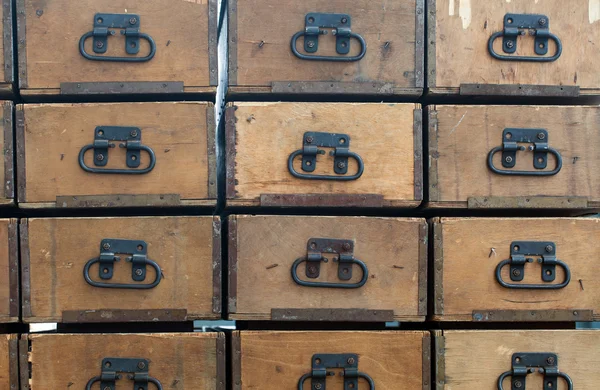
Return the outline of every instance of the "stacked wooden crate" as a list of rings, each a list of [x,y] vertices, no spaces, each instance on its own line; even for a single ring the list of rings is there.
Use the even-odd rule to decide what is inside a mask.
[[[600,76],[593,66],[600,37],[600,3],[580,0],[571,8],[559,1],[355,0],[284,2],[273,0],[229,0],[227,18],[228,85],[218,84],[218,6],[216,0],[19,0],[2,6],[4,67],[0,67],[4,159],[0,159],[4,188],[0,195],[0,389],[212,389],[327,390],[596,389],[600,331],[575,330],[575,323],[599,320],[600,278],[595,276],[600,224],[591,214],[600,210],[599,106]],[[236,320],[236,329],[193,333],[192,320]],[[57,333],[29,333],[28,324],[59,322]],[[215,93],[227,91],[227,106],[221,119],[214,109]]]

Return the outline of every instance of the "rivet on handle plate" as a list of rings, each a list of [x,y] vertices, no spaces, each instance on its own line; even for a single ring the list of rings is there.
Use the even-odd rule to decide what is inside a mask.
[[[516,353],[512,355],[512,369],[501,374],[498,379],[497,386],[498,390],[504,390],[503,383],[505,379],[510,377],[511,385],[511,390],[526,390],[526,377],[531,373],[538,372],[544,376],[543,381],[543,390],[556,390],[558,387],[558,379],[561,378],[566,382],[568,390],[573,390],[573,382],[568,375],[559,371],[558,366],[558,355],[554,353]]]

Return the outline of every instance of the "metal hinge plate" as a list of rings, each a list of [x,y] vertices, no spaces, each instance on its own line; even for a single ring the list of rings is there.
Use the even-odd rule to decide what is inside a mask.
[[[139,42],[140,20],[140,16],[136,14],[113,14],[97,13],[94,18],[93,35],[93,52],[100,54],[106,53],[108,44],[108,36],[116,33],[114,29],[120,29],[120,33],[126,37],[125,45],[126,53],[134,55],[139,53],[140,48]]]

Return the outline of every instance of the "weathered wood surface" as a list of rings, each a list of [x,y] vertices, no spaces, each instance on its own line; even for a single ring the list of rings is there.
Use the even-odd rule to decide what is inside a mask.
[[[596,368],[600,362],[600,357],[595,352],[600,346],[600,331],[566,330],[553,331],[549,330],[509,330],[495,331],[444,331],[445,350],[442,352],[445,363],[445,383],[440,384],[438,374],[438,390],[468,390],[472,389],[497,390],[497,379],[503,373],[511,370],[511,358],[514,353],[528,352],[553,353],[558,354],[558,370],[570,376],[576,389],[595,389],[600,378],[600,372]],[[527,389],[543,389],[543,375],[535,373],[527,376]],[[567,390],[566,383],[559,378],[557,390]],[[508,378],[504,382],[504,389],[510,389],[510,382]]]
[[[68,0],[18,0],[19,19],[19,31],[25,31],[25,42],[19,42],[20,60],[24,62],[20,82],[21,92],[25,94],[59,94],[61,83],[106,82],[184,82],[184,92],[214,91],[214,87],[210,87],[209,66],[209,46],[217,43],[209,41],[209,0],[82,0],[73,2]],[[155,56],[150,61],[139,63],[130,63],[86,60],[79,52],[79,40],[86,33],[93,30],[94,17],[96,13],[136,14],[140,16],[140,32],[150,35],[156,43],[157,48]],[[131,56],[125,53],[125,38],[118,33],[109,38],[105,55],[93,53],[92,38],[86,40],[85,49],[89,54],[107,56]],[[140,39],[140,50],[137,57],[147,56],[151,45],[144,39]]]
[[[441,218],[441,236],[436,238],[436,257],[436,268],[442,266],[443,284],[436,286],[436,296],[441,293],[444,313],[436,313],[436,320],[473,321],[473,311],[489,310],[542,311],[565,311],[592,310],[594,319],[600,319],[600,278],[595,271],[600,253],[600,248],[594,244],[600,234],[600,219],[594,218]],[[556,257],[568,265],[571,272],[571,281],[565,288],[554,290],[521,290],[504,288],[496,281],[495,272],[497,266],[502,260],[509,259],[512,241],[551,241],[556,245]],[[524,281],[520,282],[511,281],[509,264],[502,269],[503,280],[509,283],[549,284],[541,280],[541,264],[534,263],[525,265]],[[565,272],[561,267],[557,265],[555,285],[564,281]],[[529,316],[530,322],[536,318]],[[437,263],[440,258],[444,263]]]
[[[433,207],[466,207],[470,197],[545,197],[549,196],[564,197],[585,197],[589,207],[600,207],[600,179],[596,173],[600,166],[600,154],[596,151],[600,138],[597,128],[600,118],[600,106],[453,106],[438,105],[429,107],[429,175],[430,191],[429,204]],[[542,128],[548,130],[548,145],[559,152],[563,160],[563,167],[557,175],[541,177],[500,175],[492,172],[487,166],[487,156],[491,149],[502,144],[502,133],[505,128]],[[515,170],[533,170],[533,152],[520,150],[517,154]],[[501,159],[502,153],[498,151],[493,160],[496,167],[503,170]],[[554,169],[556,158],[549,153],[547,171]]]
[[[213,217],[137,217],[133,218],[69,218],[29,219],[21,222],[26,225],[28,233],[28,247],[23,249],[29,253],[29,269],[30,307],[24,306],[24,322],[61,322],[66,312],[101,312],[103,320],[110,321],[113,310],[137,311],[178,309],[187,311],[187,320],[202,318],[220,318],[220,314],[213,313]],[[147,242],[147,258],[156,262],[162,269],[163,276],[157,287],[142,290],[97,288],[88,284],[82,276],[84,265],[91,259],[99,257],[101,241],[106,238],[141,240]],[[121,261],[115,263],[113,277],[109,280],[99,279],[98,264],[92,266],[89,273],[92,280],[100,283],[149,284],[155,280],[156,272],[152,266],[146,266],[146,279],[142,282],[133,282],[131,274],[132,264],[125,261],[126,254],[120,254]]]
[[[17,238],[16,219],[0,219],[0,323],[10,323],[19,321],[18,306],[14,308],[14,303],[11,304],[11,300],[18,301],[18,273],[15,267],[18,267],[17,262]]]
[[[213,204],[217,201],[209,196],[209,162],[207,144],[207,133],[215,129],[207,129],[207,107],[213,108],[211,104],[195,102],[166,103],[57,104],[43,104],[19,105],[17,109],[24,115],[24,128],[17,127],[18,149],[24,156],[20,161],[19,174],[24,180],[24,185],[19,194],[20,202],[33,206],[54,207],[58,196],[85,196],[141,194],[160,195],[177,194],[184,203]],[[137,175],[99,174],[85,172],[79,165],[78,156],[82,147],[93,143],[95,126],[135,126],[140,128],[142,144],[152,148],[156,156],[156,165],[150,173]],[[104,168],[126,168],[124,148],[115,147],[109,150],[108,164]],[[147,167],[150,159],[146,151],[141,151],[140,168]],[[94,168],[93,151],[87,151],[84,161],[89,166]]]
[[[235,280],[230,279],[230,283],[237,283],[236,312],[229,315],[231,319],[246,320],[271,320],[271,309],[354,309],[393,310],[395,320],[410,321],[424,320],[425,312],[420,310],[420,299],[427,299],[419,294],[426,289],[424,267],[420,268],[420,262],[426,262],[425,244],[420,242],[426,239],[425,221],[421,219],[391,218],[260,216],[239,215],[230,218],[237,226],[237,236],[232,238],[236,243],[230,250],[237,248],[235,255],[237,261]],[[296,259],[306,256],[308,240],[312,238],[332,238],[355,240],[354,257],[364,262],[368,268],[369,278],[364,286],[354,289],[329,289],[300,286],[290,277],[290,268]],[[306,279],[305,264],[299,265],[297,273],[300,279],[313,282],[358,283],[363,276],[360,267],[354,265],[352,279],[348,281],[339,280],[337,262],[321,263],[319,279]]]
[[[244,390],[261,388],[271,390],[294,390],[298,388],[298,381],[301,376],[311,371],[311,357],[317,353],[353,353],[358,354],[358,370],[372,376],[378,390],[397,390],[400,383],[406,389],[423,389],[422,371],[423,367],[423,338],[429,338],[429,332],[355,332],[284,332],[262,331],[260,332],[243,332],[234,334],[234,338],[241,337],[241,386],[233,388]],[[327,377],[327,388],[343,388],[343,378],[339,375]],[[369,389],[368,383],[363,380],[359,380],[358,390]],[[304,390],[310,390],[310,378],[304,385]],[[237,375],[234,371],[234,382]]]
[[[568,12],[563,1],[559,0],[536,1],[528,0],[490,0],[485,2],[456,0],[430,0],[430,13],[435,8],[435,27],[435,37],[430,33],[427,41],[434,45],[435,58],[429,57],[429,85],[433,93],[458,93],[459,85],[464,83],[495,84],[525,84],[571,86],[581,86],[581,94],[598,94],[600,90],[600,76],[597,71],[597,46],[600,42],[600,12],[596,0],[578,0],[569,2]],[[527,14],[543,14],[549,18],[549,31],[558,36],[562,43],[563,49],[562,54],[556,61],[543,63],[499,60],[493,58],[488,51],[488,40],[492,34],[503,30],[504,15],[508,13]],[[534,37],[526,35],[517,39],[517,52],[511,55],[534,56]],[[508,55],[502,51],[502,38],[498,38],[493,45],[497,54]],[[555,53],[556,44],[549,39],[547,57]]]
[[[3,152],[3,158],[0,158],[0,182],[2,185],[0,192],[0,205],[10,205],[14,203],[14,149],[13,134],[14,124],[12,116],[7,117],[7,114],[12,113],[13,105],[12,101],[0,101],[0,130],[0,148]]]
[[[381,194],[385,206],[415,207],[421,202],[415,198],[415,161],[413,112],[420,105],[410,104],[254,103],[237,102],[229,111],[234,116],[228,120],[228,172],[231,189],[228,193],[228,206],[255,206],[260,204],[260,196],[264,194]],[[308,131],[348,134],[350,138],[349,150],[360,155],[364,161],[364,173],[359,179],[351,181],[311,180],[295,178],[288,171],[288,158],[291,153],[303,147],[303,134]],[[333,175],[333,157],[326,155],[318,155],[314,174]],[[355,159],[348,158],[348,175],[353,174],[358,170]],[[301,168],[301,158],[296,158],[293,163],[297,172],[304,173]]]
[[[164,388],[181,390],[190,389],[212,390],[217,389],[217,341],[225,335],[217,333],[150,333],[148,334],[46,334],[22,336],[30,341],[30,351],[27,356],[30,363],[30,376],[29,385],[32,390],[53,389],[84,389],[89,379],[100,375],[102,360],[107,357],[126,358],[142,358],[150,360],[149,375],[159,380]],[[117,382],[117,389],[130,389],[134,383],[125,376]],[[97,382],[91,389],[101,389]]]

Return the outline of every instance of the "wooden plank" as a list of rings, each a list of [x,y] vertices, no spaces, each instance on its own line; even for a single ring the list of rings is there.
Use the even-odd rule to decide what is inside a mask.
[[[417,1],[411,0],[394,2],[361,0],[352,2],[347,0],[333,0],[325,4],[317,0],[297,2],[289,1],[285,2],[257,0],[238,0],[230,12],[230,19],[234,22],[230,31],[234,48],[229,59],[237,65],[232,68],[234,77],[231,84],[233,92],[247,92],[249,87],[265,87],[270,90],[272,82],[323,81],[322,86],[308,85],[294,92],[333,93],[329,89],[331,83],[356,84],[367,93],[379,93],[370,89],[372,83],[381,83],[387,85],[384,89],[390,93],[400,93],[396,89],[406,88],[418,89],[422,88],[421,74],[415,74],[423,71],[421,63],[415,70],[415,49],[422,45],[422,36],[416,39],[416,18]],[[365,58],[355,62],[329,62],[301,60],[293,55],[289,46],[292,36],[305,28],[305,15],[312,12],[329,13],[346,13],[350,15],[352,32],[360,34],[368,44]],[[317,55],[328,55],[339,56],[335,50],[335,39],[330,34],[320,36]],[[357,55],[360,51],[359,43],[352,39],[349,56]],[[299,38],[298,50],[304,54],[302,38]]]
[[[378,390],[387,390],[398,389],[398,384],[407,389],[422,389],[423,345],[423,338],[429,336],[427,332],[403,332],[399,331],[377,332],[276,332],[269,331],[252,332],[244,332],[239,333],[241,338],[241,390],[258,389],[297,389],[300,376],[311,372],[311,357],[318,352],[331,354],[350,353],[358,354],[358,370],[371,376]],[[327,378],[327,388],[343,388],[343,376],[335,375]],[[368,384],[359,379],[359,389],[368,388]],[[310,389],[310,378],[304,385],[304,390]]]
[[[0,191],[0,204],[11,204],[14,200],[14,186],[13,141],[12,110],[13,104],[9,101],[0,101],[0,105],[2,108],[0,111],[0,122],[2,130],[0,137],[0,148],[3,152],[3,158],[0,158],[0,183],[2,183],[2,191]]]
[[[132,194],[155,195],[178,194],[182,200],[200,200],[208,198],[208,172],[206,103],[193,102],[177,103],[159,103],[60,104],[44,104],[22,105],[18,107],[25,117],[24,129],[18,129],[24,144],[24,166],[19,166],[20,171],[25,169],[26,193],[20,200],[25,203],[41,203],[54,202],[60,196],[125,195]],[[78,155],[83,146],[93,143],[95,126],[138,126],[142,133],[141,142],[154,150],[157,165],[148,174],[134,175],[104,175],[85,172],[78,164]],[[125,168],[125,148],[112,148],[109,152],[109,160],[106,168]],[[141,152],[140,167],[146,167],[150,161],[147,153]],[[90,150],[85,156],[86,165],[94,167],[93,154]]]
[[[387,206],[402,204],[415,206],[420,203],[415,197],[415,181],[414,174],[415,164],[413,134],[413,109],[419,109],[420,105],[408,104],[263,103],[240,103],[229,110],[235,112],[234,118],[228,121],[230,133],[227,138],[229,149],[235,144],[235,150],[228,152],[228,175],[235,177],[235,184],[229,181],[228,205],[257,205],[262,194],[371,194],[382,195]],[[303,146],[303,134],[307,131],[349,134],[350,138],[350,150],[360,155],[364,161],[364,173],[358,180],[348,181],[310,180],[295,178],[289,173],[287,163],[289,155]],[[314,174],[333,174],[333,157],[326,155],[318,155]],[[357,171],[357,162],[349,158],[348,167],[349,175]],[[295,170],[302,172],[300,158],[294,160]]]
[[[30,256],[31,313],[23,317],[25,322],[61,322],[68,311],[69,321],[73,321],[73,313],[83,313],[80,321],[86,322],[85,318],[109,321],[122,310],[126,311],[126,321],[145,320],[144,311],[182,309],[187,312],[187,317],[173,319],[178,320],[209,319],[220,318],[213,310],[213,217],[136,217],[132,218],[66,218],[28,219],[28,249]],[[162,269],[163,277],[155,288],[142,290],[97,288],[88,284],[82,276],[84,265],[91,259],[99,257],[101,240],[107,238],[119,238],[145,241],[148,246],[147,257],[157,263]],[[121,254],[121,261],[115,263],[113,278],[105,281],[98,277],[98,265],[93,265],[90,270],[91,279],[98,282],[111,283],[135,283],[131,276],[131,263],[125,261],[126,254]],[[148,284],[155,280],[156,272],[151,266],[147,266],[144,284]]]
[[[18,384],[17,379],[18,377],[16,372],[13,373],[13,366],[17,360],[17,352],[16,348],[17,336],[15,335],[9,334],[0,336],[0,387],[4,389],[18,389]]]
[[[589,207],[600,207],[600,179],[596,173],[600,165],[600,154],[595,150],[600,138],[595,125],[600,121],[600,106],[443,106],[439,105],[429,111],[435,110],[437,125],[430,127],[429,139],[437,141],[437,150],[430,150],[430,167],[437,167],[437,184],[435,189],[436,198],[429,199],[435,204],[466,207],[468,199],[474,197],[587,197]],[[497,175],[487,167],[487,155],[493,147],[502,146],[502,133],[504,128],[524,128],[542,128],[548,130],[548,145],[559,151],[563,161],[562,169],[557,175],[541,177]],[[515,170],[534,170],[532,152],[526,151],[517,153]],[[555,157],[549,154],[547,171],[555,168]],[[495,155],[493,160],[496,167],[502,169],[500,152]]]
[[[229,250],[236,250],[237,264],[237,310],[228,317],[243,320],[271,320],[272,309],[368,309],[372,311],[393,310],[394,320],[409,321],[424,320],[424,313],[419,313],[419,251],[420,231],[425,224],[425,220],[413,218],[316,217],[238,215],[236,245]],[[290,270],[295,260],[306,256],[308,240],[319,237],[355,240],[354,256],[366,264],[369,276],[365,286],[353,289],[334,289],[312,288],[299,285],[290,277]],[[351,281],[341,281],[338,277],[338,264],[331,261],[320,265],[320,276],[316,279],[306,279],[305,264],[298,266],[298,278],[312,282],[357,283],[363,276],[360,267],[354,265]]]
[[[594,243],[600,233],[600,219],[594,218],[441,218],[441,226],[443,237],[442,249],[443,269],[443,314],[435,317],[440,320],[461,321],[473,321],[473,311],[513,310],[518,312],[525,311],[565,311],[569,313],[583,309],[592,310],[594,319],[600,319],[600,278],[595,271],[597,259],[600,255],[600,249]],[[495,274],[496,267],[502,260],[509,259],[512,241],[550,241],[556,244],[556,257],[569,265],[572,280],[565,288],[554,290],[524,290],[503,288],[497,281]],[[541,265],[534,263],[525,266],[524,281],[512,282],[510,278],[510,266],[505,266],[502,271],[503,280],[509,283],[522,283],[545,284],[541,279]],[[561,266],[556,266],[556,284],[563,282],[565,273]],[[536,316],[525,316],[530,321],[536,320]]]
[[[600,77],[596,69],[597,46],[600,41],[600,31],[597,27],[598,21],[595,2],[586,0],[577,0],[570,3],[569,13],[565,13],[565,3],[559,0],[552,0],[537,2],[526,0],[475,2],[458,2],[454,0],[437,0],[435,6],[436,13],[435,26],[435,37],[430,36],[429,40],[435,39],[436,56],[428,61],[435,61],[434,87],[445,93],[444,89],[451,89],[451,93],[458,93],[458,87],[464,83],[495,84],[519,84],[580,86],[582,94],[596,93],[600,85]],[[549,31],[557,35],[562,42],[563,50],[559,59],[553,62],[538,63],[532,62],[504,61],[495,59],[488,53],[488,40],[492,34],[503,30],[504,15],[508,13],[527,14],[543,14],[549,18]],[[518,38],[516,55],[534,55],[534,37],[525,35]],[[494,42],[494,50],[500,54],[507,54],[502,51],[502,37]],[[550,39],[548,45],[548,55],[555,53],[556,44]]]
[[[66,0],[43,1],[25,0],[19,4],[19,11],[24,12],[23,17],[19,19],[20,29],[25,22],[26,38],[26,84],[21,83],[21,88],[45,89],[59,94],[61,82],[183,82],[185,87],[210,87],[209,46],[216,46],[216,42],[209,44],[208,0],[115,0],[85,0],[74,2]],[[79,39],[93,28],[94,17],[96,13],[138,14],[140,18],[140,32],[147,34],[156,42],[156,55],[149,62],[129,63],[86,60],[79,52]],[[106,56],[128,56],[124,49],[124,38],[118,34],[108,39]],[[150,52],[150,44],[144,39],[140,39],[139,58]],[[92,39],[88,39],[84,47],[88,53],[93,54]]]
[[[102,360],[107,357],[126,358],[144,358],[149,360],[149,375],[159,380],[164,388],[183,389],[197,389],[212,390],[217,388],[217,339],[225,336],[218,333],[150,333],[148,334],[53,334],[28,336],[31,347],[29,354],[29,361],[31,365],[31,377],[29,381],[32,390],[71,388],[83,389],[90,378],[100,375]],[[117,383],[117,389],[131,388],[133,382],[124,375]],[[94,388],[99,388],[97,383]]]
[[[17,223],[8,219],[0,219],[0,307],[0,323],[14,322],[18,321],[18,311],[11,310],[11,299],[19,299],[15,294],[17,286],[15,284],[16,280],[13,280],[11,269],[16,267],[10,262],[15,260],[14,253],[11,254],[12,245],[9,244],[9,240],[12,241],[16,240],[16,230],[11,229],[11,224]]]
[[[579,330],[507,330],[495,331],[444,331],[445,347],[444,351],[445,367],[445,377],[442,389],[465,390],[469,389],[496,390],[498,377],[504,372],[511,370],[511,360],[513,353],[526,352],[558,353],[558,369],[572,378],[576,389],[595,389],[600,378],[600,373],[596,368],[600,362],[600,356],[594,352],[600,347],[600,332]],[[527,375],[527,389],[543,389],[543,375],[535,373]],[[559,378],[558,390],[567,390],[566,383]],[[504,389],[510,389],[510,383],[508,379],[504,381]]]

